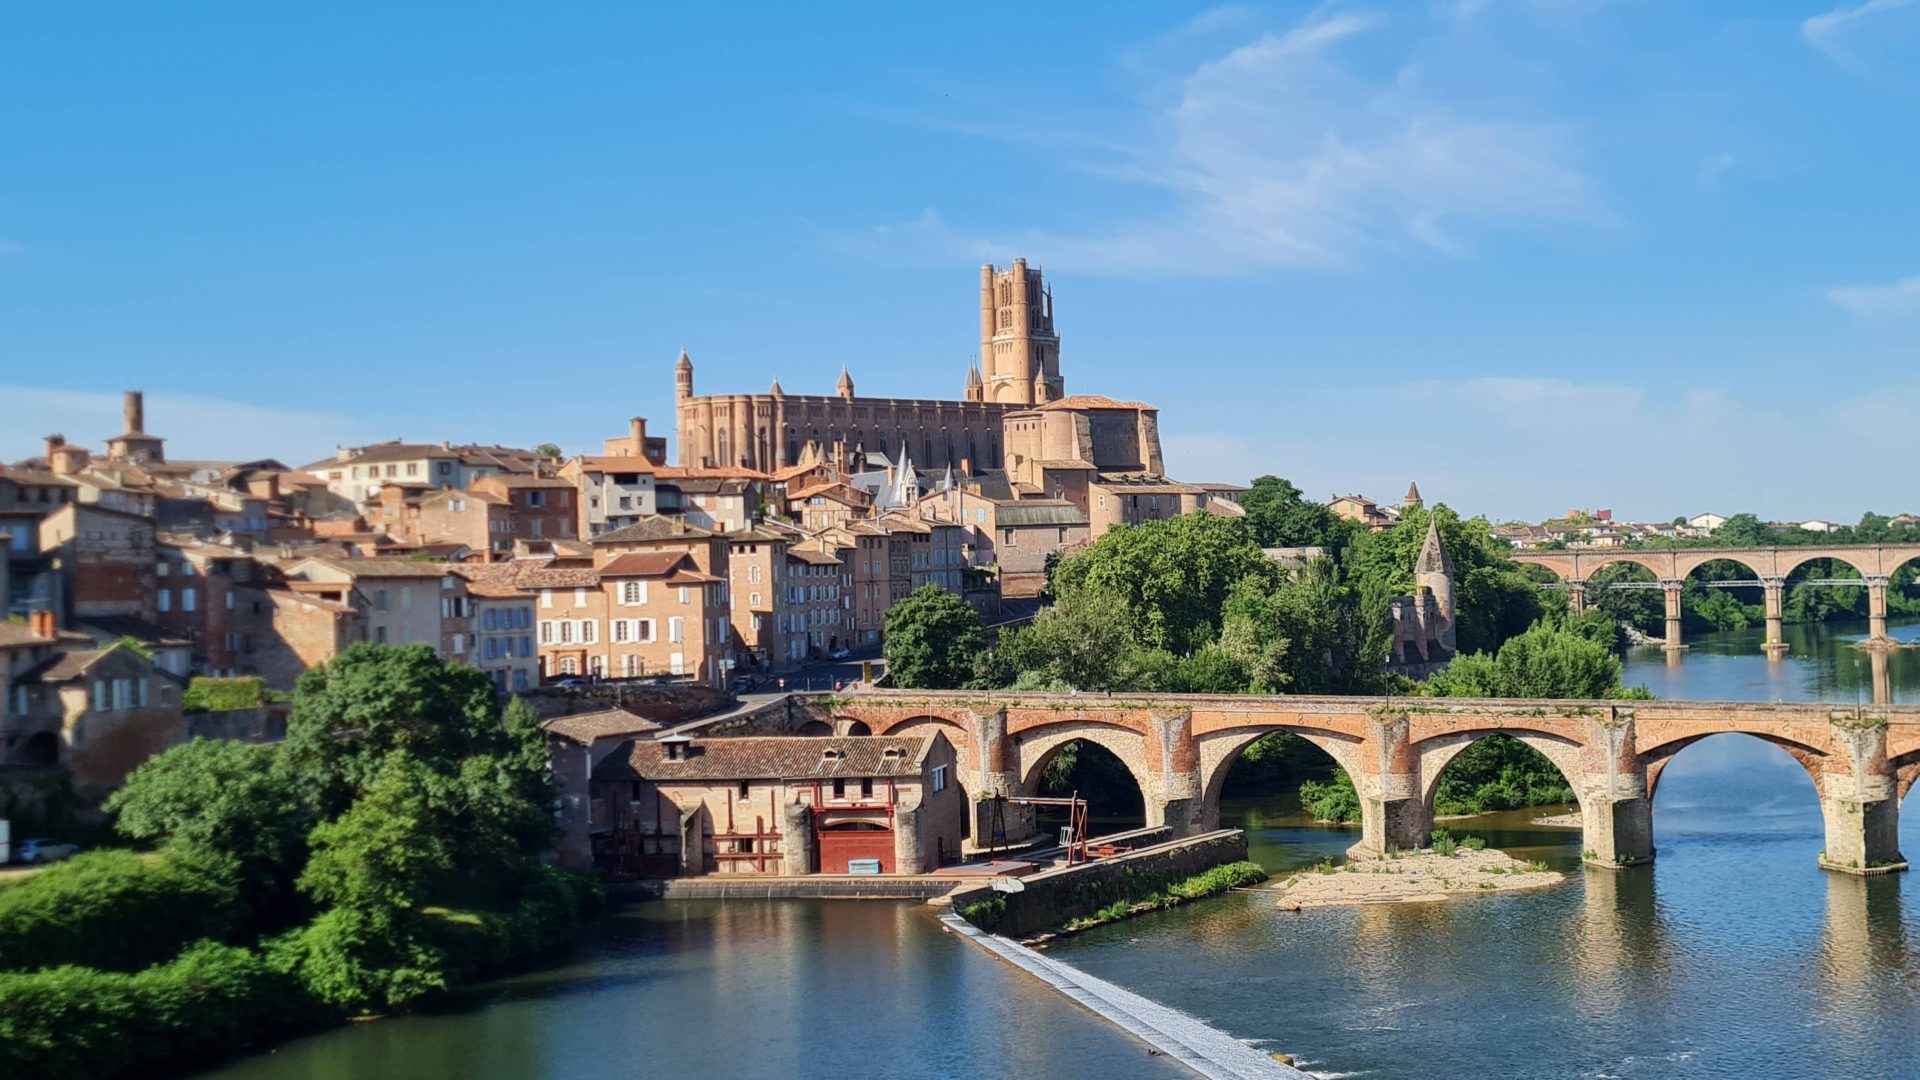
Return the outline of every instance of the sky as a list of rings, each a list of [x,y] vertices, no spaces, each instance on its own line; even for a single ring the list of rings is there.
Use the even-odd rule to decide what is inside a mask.
[[[148,425],[177,457],[319,459],[338,445],[397,438],[595,447],[638,413],[670,432],[674,357],[689,350],[699,392],[829,393],[844,363],[864,395],[957,397],[978,351],[978,266],[1025,255],[1053,284],[1067,389],[1156,404],[1170,473],[1195,482],[1286,475],[1315,497],[1357,491],[1391,502],[1415,479],[1428,499],[1500,520],[1603,507],[1638,520],[1749,510],[1777,520],[1920,509],[1910,478],[1920,450],[1920,0],[1419,0],[1395,3],[932,5],[39,4],[14,8],[0,32],[0,460],[33,455],[51,430],[93,447],[119,428],[119,391],[146,389]]]

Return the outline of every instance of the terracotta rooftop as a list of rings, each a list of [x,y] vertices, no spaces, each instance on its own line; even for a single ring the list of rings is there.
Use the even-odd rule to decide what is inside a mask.
[[[53,644],[56,639],[40,637],[32,632],[26,625],[0,619],[0,648],[21,647]]]
[[[517,598],[527,595],[516,582],[520,568],[511,562],[481,564],[477,563],[452,564],[447,568],[467,581],[469,594],[483,598]]]
[[[1072,395],[1036,406],[1034,411],[1052,411],[1082,409],[1118,409],[1156,411],[1153,406],[1137,401],[1121,401],[1101,395]]]
[[[630,736],[662,729],[665,724],[616,708],[612,708],[542,721],[541,726],[549,732],[583,744],[589,744],[601,738],[620,736]]]
[[[700,584],[721,580],[701,573],[691,557],[681,551],[630,553],[619,555],[598,569],[601,577],[626,577],[667,578],[671,583]]]
[[[116,646],[103,649],[75,650],[58,653],[16,675],[13,681],[51,683],[71,681],[82,676],[93,663],[113,650]]]
[[[613,472],[656,473],[656,467],[649,459],[639,456],[582,455],[575,459],[583,471]]]
[[[592,544],[675,539],[695,539],[712,537],[717,534],[696,526],[688,525],[678,518],[658,516],[643,519],[635,524],[616,529],[591,538]]]
[[[836,777],[918,777],[936,736],[924,736],[863,736],[829,737],[787,736],[701,739],[684,745],[684,759],[670,760],[667,745],[652,741],[624,743],[593,769],[594,781],[647,780],[651,781],[769,779],[828,779]]]
[[[421,560],[376,557],[358,558],[343,558],[316,556],[311,560],[333,569],[359,577],[388,578],[436,578],[444,576],[447,571],[446,564]]]

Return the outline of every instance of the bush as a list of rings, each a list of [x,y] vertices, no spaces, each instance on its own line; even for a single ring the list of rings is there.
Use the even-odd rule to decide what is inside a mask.
[[[341,1011],[358,1014],[398,1009],[448,985],[446,953],[425,937],[424,919],[405,914],[344,905],[327,911],[306,926],[269,942],[269,960],[275,971],[299,980],[311,997]]]
[[[167,1063],[170,1068],[187,1061],[222,1056],[236,1048],[278,1037],[325,1017],[294,983],[271,969],[257,952],[203,941],[170,962],[131,975],[68,965],[29,973],[0,973],[0,1076],[112,1076]]]
[[[244,926],[245,916],[228,860],[178,852],[147,857],[124,851],[104,850],[86,853],[38,872],[0,893],[0,969],[25,970],[69,964],[131,972],[171,957],[190,941],[228,938]]]
[[[1303,808],[1317,822],[1342,823],[1359,822],[1361,815],[1359,796],[1350,776],[1342,769],[1336,771],[1334,778],[1329,782],[1305,781],[1300,785],[1300,795]]]
[[[182,696],[182,711],[187,712],[216,712],[245,710],[260,707],[266,700],[264,681],[258,677],[215,678],[196,676],[191,678]]]
[[[1449,857],[1455,855],[1459,845],[1447,829],[1434,829],[1431,836],[1430,849],[1434,854]]]

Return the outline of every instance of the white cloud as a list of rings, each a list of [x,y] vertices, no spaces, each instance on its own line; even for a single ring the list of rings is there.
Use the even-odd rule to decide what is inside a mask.
[[[1920,275],[1914,275],[1886,285],[1860,285],[1836,287],[1827,290],[1827,296],[1831,301],[1855,315],[1865,317],[1908,314],[1920,310]]]
[[[244,459],[273,457],[295,467],[329,454],[338,443],[356,444],[393,436],[371,434],[354,418],[287,410],[202,396],[148,393],[145,403],[147,429],[167,438],[168,456],[181,459]],[[121,394],[57,390],[0,384],[0,414],[9,419],[0,433],[0,461],[40,455],[44,448],[42,435],[57,432],[65,434],[69,440],[99,450],[107,437],[122,430]]]
[[[1806,18],[1800,26],[1802,36],[1813,47],[1839,60],[1849,35],[1863,24],[1899,11],[1912,8],[1919,0],[1868,0],[1856,6],[1838,8],[1824,14]]]
[[[1465,255],[1478,229],[1514,224],[1535,224],[1593,215],[1594,187],[1576,165],[1570,129],[1550,121],[1516,114],[1532,107],[1512,101],[1449,100],[1428,75],[1449,62],[1444,28],[1413,22],[1388,34],[1385,18],[1367,13],[1316,14],[1282,32],[1265,34],[1157,81],[1122,128],[1152,132],[1104,160],[1074,162],[1075,166],[1104,179],[1159,191],[1165,208],[1076,232],[1033,231],[970,241],[943,227],[935,237],[952,255],[966,249],[1047,251],[1048,265],[1085,273],[1226,276],[1280,267],[1349,265],[1375,252],[1410,248]],[[1241,9],[1221,9],[1234,17],[1201,18],[1209,31],[1239,24]],[[916,242],[927,239],[925,217],[906,233]]]

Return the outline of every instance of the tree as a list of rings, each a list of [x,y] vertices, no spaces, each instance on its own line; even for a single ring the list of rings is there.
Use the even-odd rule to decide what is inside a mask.
[[[1240,500],[1252,538],[1262,547],[1322,546],[1336,556],[1348,537],[1348,528],[1328,507],[1305,498],[1300,490],[1287,479],[1266,475],[1256,479]]]
[[[1396,526],[1377,533],[1357,533],[1343,560],[1349,578],[1357,585],[1373,584],[1390,590],[1389,595],[1405,595],[1415,591],[1414,568],[1431,520],[1437,523],[1440,538],[1453,564],[1457,648],[1463,652],[1494,649],[1509,637],[1521,632],[1547,612],[1535,583],[1510,557],[1508,544],[1493,535],[1489,523],[1482,518],[1464,519],[1443,504],[1433,508],[1407,507]]]
[[[1778,543],[1780,537],[1753,513],[1737,513],[1728,518],[1724,523],[1713,531],[1712,538],[1715,543],[1724,546],[1750,547],[1755,546],[1770,546]]]
[[[539,459],[550,462],[558,460],[562,457],[563,451],[557,444],[546,442],[533,448],[533,453]]]
[[[243,895],[261,916],[276,917],[305,851],[305,835],[313,823],[293,776],[279,766],[278,747],[225,740],[195,739],[145,761],[130,774],[125,785],[108,799],[105,808],[114,815],[117,831],[131,839],[217,853],[234,861]]]
[[[1119,601],[1136,643],[1186,656],[1216,635],[1222,606],[1240,580],[1251,575],[1277,577],[1281,571],[1261,551],[1242,520],[1200,512],[1112,529],[1096,543],[1059,563],[1052,585],[1062,599],[1082,590],[1101,592]]]
[[[973,674],[977,656],[984,650],[984,636],[978,613],[960,597],[929,583],[913,593],[886,612],[884,652],[890,680],[898,687],[929,689],[952,689],[964,685]]]
[[[1447,667],[1426,680],[1424,690],[1433,696],[1511,698],[1602,698],[1619,696],[1622,665],[1609,648],[1586,634],[1544,621],[1501,645],[1497,653],[1480,652],[1457,656]]]

